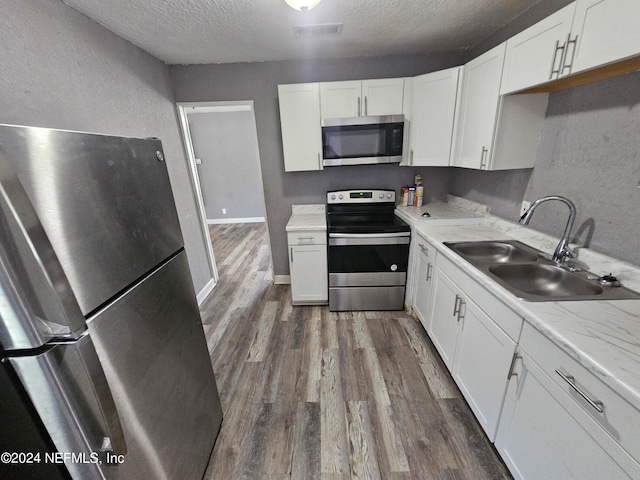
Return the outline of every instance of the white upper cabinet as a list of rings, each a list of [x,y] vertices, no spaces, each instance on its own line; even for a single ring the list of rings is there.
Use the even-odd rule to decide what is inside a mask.
[[[361,89],[362,81],[342,81],[340,82],[330,82],[320,83],[321,114],[321,118],[339,118],[360,116],[362,110]]]
[[[362,82],[362,101],[363,103],[362,116],[398,115],[403,113],[404,78],[393,78],[391,79],[384,79],[366,80]]]
[[[573,55],[571,73],[585,70],[640,54],[640,0],[577,0],[572,30],[572,38],[575,42],[575,55],[569,48],[567,56]]]
[[[415,77],[413,81],[413,94],[410,123],[409,166],[449,166],[452,146],[454,121],[460,82],[462,67],[457,67]]]
[[[507,94],[539,85],[575,73],[591,69],[636,56],[640,54],[640,0],[578,0],[508,40],[500,94]]]
[[[520,90],[558,78],[562,73],[564,60],[567,46],[566,42],[570,34],[575,8],[574,2],[513,37],[507,40],[503,75],[500,93],[505,94]]]
[[[321,154],[322,148],[320,114],[319,84],[315,83],[302,84],[279,85],[278,88],[285,171],[299,171],[322,170]]]
[[[492,146],[494,129],[500,96],[499,92],[505,49],[505,44],[503,43],[466,64],[464,68],[460,106],[460,113],[458,118],[456,135],[457,141],[453,164],[455,166],[478,169],[486,169],[488,156]]]
[[[322,118],[339,118],[363,116],[392,115],[403,113],[404,78],[393,78],[391,79],[383,79],[356,81],[326,82],[320,84],[321,114]]]
[[[454,148],[451,165],[458,167],[486,170],[496,170],[530,168],[534,166],[548,101],[548,94],[544,93],[506,96],[499,93],[505,49],[505,42],[466,64],[463,70],[462,91],[459,104],[459,111],[455,120]]]

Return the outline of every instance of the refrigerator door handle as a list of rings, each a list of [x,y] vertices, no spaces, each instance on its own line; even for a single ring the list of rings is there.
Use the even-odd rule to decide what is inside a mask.
[[[107,457],[106,452],[124,456],[127,452],[123,430],[113,397],[90,335],[87,331],[76,341],[49,344],[40,354],[28,356],[23,355],[7,357],[40,417],[58,452],[82,455],[89,459],[98,454],[103,464]],[[101,466],[98,462],[65,462],[73,478],[102,479]]]
[[[24,349],[39,347],[52,339],[61,338],[70,339],[77,338],[86,328],[85,320],[67,278],[30,200],[18,177],[15,169],[0,146],[0,309],[2,313],[0,320],[0,340],[5,350]]]
[[[127,451],[126,443],[124,434],[116,406],[112,394],[111,390],[93,344],[89,335],[85,334],[81,340],[77,342],[80,354],[87,372],[88,377],[95,393],[96,400],[103,418],[107,435],[103,437],[103,442],[101,446],[101,450],[111,452],[118,455],[125,455]]]

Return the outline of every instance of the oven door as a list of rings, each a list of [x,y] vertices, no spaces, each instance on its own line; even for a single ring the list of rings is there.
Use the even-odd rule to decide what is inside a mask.
[[[410,232],[399,232],[383,234],[329,234],[328,258],[329,282],[329,287],[376,286],[405,286],[408,263],[410,236]]]
[[[329,311],[388,310],[402,310],[404,306],[404,296],[409,252],[410,232],[381,234],[344,234],[330,233],[328,250],[329,264]]]

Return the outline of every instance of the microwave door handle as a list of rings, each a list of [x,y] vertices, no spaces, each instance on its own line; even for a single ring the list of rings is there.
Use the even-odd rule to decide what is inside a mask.
[[[16,171],[4,150],[0,146],[0,293],[7,301],[12,315],[3,315],[0,321],[0,340],[6,350],[33,348],[40,346],[54,338],[77,338],[86,328],[85,320],[65,274],[31,202],[19,179]]]

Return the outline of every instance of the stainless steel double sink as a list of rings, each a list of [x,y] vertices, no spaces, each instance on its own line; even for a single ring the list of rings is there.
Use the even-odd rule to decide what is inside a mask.
[[[566,267],[557,265],[538,250],[515,240],[499,240],[501,241],[445,242],[445,245],[519,298],[529,301],[601,300],[626,299],[640,299],[640,293],[621,286],[604,285],[598,282],[600,277],[585,270],[572,271]]]

